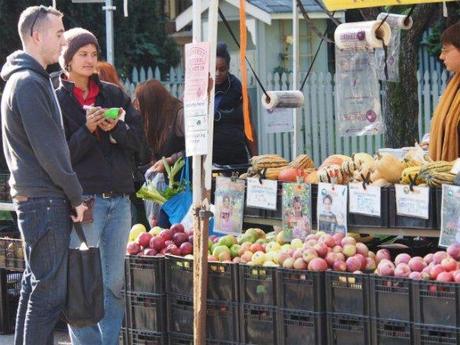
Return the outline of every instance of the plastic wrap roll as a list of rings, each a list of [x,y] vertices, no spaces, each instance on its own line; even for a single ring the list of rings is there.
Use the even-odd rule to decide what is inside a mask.
[[[391,37],[391,27],[385,22],[380,26],[382,22],[381,20],[376,20],[374,21],[370,21],[346,23],[340,25],[335,29],[334,37],[337,48],[342,49],[365,48],[383,48],[382,39],[385,45],[389,44]]]
[[[270,98],[269,101],[265,95],[262,96],[262,104],[266,109],[271,110],[275,108],[297,108],[303,106],[304,102],[304,96],[302,92],[297,90],[298,91],[267,91]]]
[[[377,16],[377,20],[383,20],[386,18],[385,22],[389,24],[391,28],[400,28],[398,29],[408,30],[412,28],[413,22],[412,18],[405,15],[395,14],[381,13]]]

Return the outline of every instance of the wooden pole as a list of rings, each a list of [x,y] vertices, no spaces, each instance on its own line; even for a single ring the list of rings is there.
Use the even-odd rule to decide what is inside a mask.
[[[293,68],[292,91],[297,90],[299,86],[298,83],[299,57],[299,25],[297,9],[297,4],[296,0],[292,0],[292,14],[293,28],[292,32],[293,46]],[[298,108],[293,108],[293,126],[294,124],[293,132],[292,155],[291,159],[293,159],[299,154],[301,149],[300,142],[301,135],[300,134],[301,125],[301,121]],[[287,159],[290,157],[284,157]]]
[[[194,344],[199,345],[204,345],[206,341],[206,291],[203,299],[203,288],[206,289],[206,283],[202,280],[207,277],[202,275],[204,271],[207,275],[207,269],[203,269],[202,250],[202,229],[199,214],[203,197],[202,183],[202,156],[194,155],[192,160],[193,174],[193,196],[194,218],[193,222],[194,226],[194,262],[193,291],[194,319],[193,323],[194,335]],[[201,42],[201,0],[193,0],[193,43]],[[206,254],[206,263],[207,261],[207,252]]]

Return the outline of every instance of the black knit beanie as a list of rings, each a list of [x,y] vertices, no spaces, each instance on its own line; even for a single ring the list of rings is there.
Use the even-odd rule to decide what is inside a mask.
[[[96,48],[99,55],[100,51],[100,47],[97,39],[94,34],[87,30],[82,28],[72,28],[64,33],[65,40],[67,45],[63,47],[59,61],[63,69],[66,69],[69,63],[78,50],[82,47],[89,44],[93,44]]]

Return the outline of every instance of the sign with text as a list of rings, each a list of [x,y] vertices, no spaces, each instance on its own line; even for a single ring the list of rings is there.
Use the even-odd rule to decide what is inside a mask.
[[[348,9],[364,8],[373,7],[385,6],[406,5],[418,4],[433,3],[446,2],[442,0],[323,0],[324,4],[329,11],[343,10]],[[452,0],[446,0],[449,1],[454,1]]]
[[[271,210],[277,210],[277,181],[269,180],[260,180],[257,178],[247,178],[247,198],[246,205],[249,207],[259,208]]]
[[[186,156],[199,155],[206,155],[208,152],[208,91],[209,55],[209,42],[201,42],[199,43],[190,43],[185,46],[185,72],[184,95],[184,105],[186,152]]]
[[[275,108],[271,110],[264,109],[264,116],[265,132],[268,134],[287,132],[291,132],[294,130],[293,117],[293,110],[288,108]]]
[[[319,183],[318,188],[317,207],[318,231],[322,231],[331,234],[337,233],[338,232],[346,234],[347,232],[347,204],[348,198],[347,193],[348,191],[347,186],[324,183]]]
[[[460,186],[449,185],[443,184],[442,187],[441,219],[441,230],[439,242],[439,247],[447,247],[452,244],[456,243],[460,243]]]
[[[396,198],[396,205],[397,215],[406,216],[424,219],[429,219],[429,187],[424,187],[414,186],[412,192],[408,185],[395,184]]]
[[[381,217],[381,188],[377,186],[367,186],[364,188],[362,183],[349,183],[349,212],[352,213],[359,214],[376,217]]]

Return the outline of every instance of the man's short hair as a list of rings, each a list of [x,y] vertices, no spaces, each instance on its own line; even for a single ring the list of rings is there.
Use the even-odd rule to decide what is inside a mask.
[[[59,17],[63,17],[63,13],[54,8],[50,6],[48,7],[41,5],[39,6],[32,6],[25,9],[21,14],[18,23],[18,32],[22,42],[24,42],[26,37],[32,36],[33,30],[40,28],[49,13],[50,14],[55,15]]]
[[[444,31],[441,36],[441,43],[444,44],[450,44],[454,46],[458,49],[460,49],[460,22],[457,22],[457,23],[450,26],[446,29]]]

